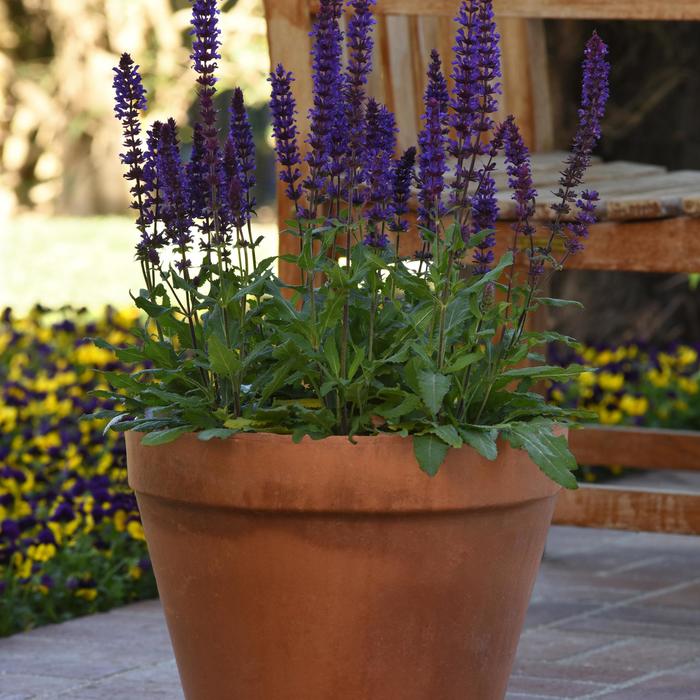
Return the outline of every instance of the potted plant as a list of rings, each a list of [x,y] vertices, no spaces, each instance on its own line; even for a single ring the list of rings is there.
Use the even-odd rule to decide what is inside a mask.
[[[109,427],[126,432],[130,482],[136,493],[186,696],[189,700],[373,698],[502,699],[559,487],[575,488],[575,461],[567,446],[567,426],[582,414],[549,404],[532,385],[577,375],[583,368],[543,366],[537,346],[573,340],[528,329],[527,318],[538,306],[562,304],[539,292],[544,279],[580,250],[593,217],[597,194],[581,188],[607,100],[607,48],[596,34],[586,46],[580,121],[551,220],[537,232],[529,155],[513,117],[494,122],[500,75],[498,41],[490,0],[470,0],[459,7],[450,92],[439,55],[432,52],[419,145],[397,156],[395,116],[365,92],[372,54],[372,0],[353,0],[345,38],[340,28],[342,0],[322,0],[313,33],[314,100],[306,139],[298,132],[292,75],[279,65],[271,73],[271,111],[279,174],[295,214],[283,226],[298,239],[298,253],[285,257],[300,269],[301,283],[289,285],[275,275],[272,259],[260,260],[252,223],[255,151],[242,93],[233,91],[228,131],[219,138],[215,100],[219,36],[216,0],[194,1],[192,54],[200,101],[190,158],[183,163],[175,121],[151,122],[142,144],[140,115],[147,103],[138,68],[126,53],[115,70],[116,114],[124,128],[124,154],[140,236],[136,251],[146,285],[133,301],[149,318],[138,347],[110,348],[123,360],[149,364],[132,375],[110,374],[115,403]],[[494,169],[503,157],[518,214],[506,254],[494,261],[496,215]],[[414,225],[421,233],[421,250],[408,250],[401,237]],[[417,194],[417,222],[410,215],[414,190]]]

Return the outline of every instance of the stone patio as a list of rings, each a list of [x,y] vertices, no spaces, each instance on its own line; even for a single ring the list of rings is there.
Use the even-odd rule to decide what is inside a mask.
[[[610,532],[553,527],[518,654],[508,700],[551,700],[604,698],[608,700],[698,700],[700,696],[700,538]],[[159,603],[151,601],[0,640],[0,700],[183,700]]]

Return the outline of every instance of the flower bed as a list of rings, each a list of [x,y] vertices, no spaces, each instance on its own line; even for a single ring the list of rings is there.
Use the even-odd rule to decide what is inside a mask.
[[[552,363],[566,365],[573,361],[591,367],[591,371],[582,373],[574,381],[553,383],[548,388],[548,398],[555,404],[595,411],[602,425],[630,425],[679,429],[700,430],[700,348],[681,344],[661,349],[637,342],[615,346],[611,345],[585,346],[578,351],[554,346],[550,347],[549,358]],[[607,474],[611,471],[583,467],[582,477],[592,481],[602,474]],[[610,469],[615,476],[623,471],[613,465]]]
[[[94,347],[85,337],[99,334],[117,346],[132,338],[135,317],[108,310],[104,317],[94,322],[84,311],[64,310],[55,313],[38,307],[25,319],[14,319],[7,310],[0,321],[0,514],[0,636],[157,595],[134,497],[126,484],[125,451],[122,437],[111,432],[104,436],[104,421],[79,419],[108,402],[89,393],[107,386],[98,370],[121,370],[121,365],[110,352]]]

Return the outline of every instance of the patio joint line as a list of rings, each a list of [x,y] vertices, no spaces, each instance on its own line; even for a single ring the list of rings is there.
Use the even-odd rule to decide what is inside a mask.
[[[606,612],[659,596],[677,592],[689,587],[700,584],[700,576],[687,581],[651,591],[644,592],[623,600],[605,604],[587,611],[549,622],[526,629],[520,637],[528,636],[534,632],[549,629],[573,622],[587,619],[601,613]]]
[[[89,679],[76,679],[77,685],[63,689],[56,696],[54,691],[41,692],[32,696],[31,700],[51,700],[57,697],[70,696],[67,694],[84,689],[89,688],[106,680],[112,679],[135,671],[153,669],[166,664],[172,664],[175,659],[164,659],[154,663],[135,665],[125,669],[111,673],[106,674],[97,678]]]
[[[631,571],[652,564],[665,560],[665,555],[655,555],[657,556],[648,557],[644,559],[622,565],[612,569],[600,571],[594,574],[596,577],[603,578],[614,575]]]
[[[658,678],[662,676],[695,669],[700,659],[700,655],[693,659],[673,667],[657,670],[624,682],[612,684],[606,689],[577,698],[577,700],[593,700],[597,698],[603,698],[610,693],[635,687],[641,683]]]

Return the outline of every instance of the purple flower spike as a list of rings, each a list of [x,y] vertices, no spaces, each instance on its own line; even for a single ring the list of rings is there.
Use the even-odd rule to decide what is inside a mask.
[[[476,245],[473,257],[474,266],[473,273],[479,275],[484,274],[490,270],[494,259],[495,233],[495,226],[499,211],[496,199],[496,189],[494,180],[489,170],[482,173],[478,189],[472,201],[472,224],[474,233],[489,231],[489,233],[481,242]]]
[[[389,224],[389,229],[400,234],[408,230],[408,222],[401,217],[408,212],[408,204],[411,186],[415,175],[414,168],[416,157],[416,148],[412,147],[406,150],[394,167],[392,175],[393,181],[392,209],[395,217]]]
[[[356,197],[356,187],[363,179],[362,167],[365,156],[365,125],[366,83],[372,68],[372,54],[374,43],[372,35],[373,28],[376,22],[371,12],[376,0],[350,0],[348,6],[353,12],[348,22],[347,39],[348,66],[344,84],[344,99],[346,107],[345,127],[347,131],[347,155],[346,159],[347,187],[351,191],[349,197]],[[361,203],[359,199],[352,203]]]
[[[513,192],[512,198],[516,203],[516,221],[513,225],[515,235],[533,236],[535,230],[530,221],[535,212],[535,200],[537,193],[533,185],[530,157],[529,151],[525,145],[517,125],[512,114],[503,122],[498,131],[504,143],[506,167],[509,186]]]
[[[301,174],[299,167],[301,160],[298,144],[298,131],[296,121],[296,103],[291,88],[293,80],[292,74],[284,70],[280,63],[270,75],[268,79],[272,87],[270,106],[272,121],[272,129],[278,163],[281,167],[279,175],[280,180],[286,184],[285,193],[287,197],[297,205],[302,194],[301,187],[297,184]]]
[[[609,64],[606,59],[608,48],[595,31],[586,46],[583,67],[582,97],[579,112],[579,125],[573,141],[571,154],[566,161],[566,165],[560,180],[560,188],[557,194],[560,201],[552,207],[558,216],[554,226],[559,226],[559,217],[571,211],[571,204],[577,200],[573,190],[581,185],[586,170],[590,164],[592,151],[601,136],[601,124],[609,94]]]
[[[189,211],[189,196],[184,169],[181,163],[177,133],[177,127],[175,122],[171,117],[160,129],[160,138],[157,157],[157,170],[162,196],[162,211],[161,218],[165,224],[167,236],[174,246],[181,257],[175,264],[182,271],[190,266],[190,262],[186,257],[192,242],[192,235],[191,231],[192,221]]]
[[[369,151],[381,151],[393,155],[396,148],[396,136],[398,131],[394,114],[384,105],[379,104],[373,97],[368,99],[366,111],[366,121],[367,141],[366,146]]]
[[[304,180],[303,185],[310,195],[312,213],[314,217],[316,206],[323,201],[327,193],[326,178],[330,170],[331,134],[336,122],[336,116],[342,108],[340,101],[342,81],[341,76],[342,34],[339,27],[339,20],[342,10],[342,0],[323,0],[311,35],[313,39],[312,60],[313,106],[309,113],[310,126],[308,139],[309,149],[306,159],[309,166],[309,176]]]
[[[255,170],[256,152],[252,129],[245,106],[243,93],[240,88],[235,88],[233,94],[231,105],[231,137],[235,145],[239,162],[245,185],[249,190],[254,187],[256,183]]]
[[[368,233],[363,240],[363,244],[366,246],[383,250],[387,248],[389,244],[389,239],[386,233],[377,231],[376,226],[370,225]]]
[[[230,139],[234,147],[238,164],[241,191],[240,195],[245,203],[244,217],[247,225],[255,208],[255,200],[252,194],[252,189],[256,183],[255,171],[256,163],[256,153],[252,129],[245,106],[243,94],[241,88],[235,88],[233,94],[230,113]]]
[[[454,50],[453,72],[454,90],[450,104],[452,111],[449,121],[454,134],[449,146],[450,154],[456,159],[455,176],[452,196],[454,203],[466,205],[468,201],[467,191],[471,183],[482,179],[474,168],[477,156],[487,154],[493,149],[488,143],[482,142],[484,134],[492,130],[494,125],[491,115],[498,109],[496,95],[500,93],[500,84],[496,81],[501,75],[498,41],[491,0],[465,0],[462,4],[456,20],[459,25]]]
[[[186,167],[187,180],[189,189],[192,217],[199,219],[208,218],[209,194],[208,182],[209,174],[209,168],[206,157],[204,133],[204,128],[200,122],[194,125],[193,133],[192,150],[189,162]],[[208,226],[209,222],[205,221],[204,227]]]
[[[114,68],[113,86],[115,94],[114,112],[122,125],[125,151],[120,154],[121,161],[126,167],[124,178],[131,183],[131,192],[133,196],[131,207],[138,212],[137,225],[143,234],[152,220],[147,204],[147,188],[144,178],[145,158],[142,148],[141,136],[140,113],[147,108],[146,94],[138,68],[129,54],[125,53],[121,57],[118,67]]]
[[[592,191],[584,190],[581,194],[576,203],[578,210],[576,217],[573,223],[567,225],[567,229],[570,234],[567,238],[565,245],[567,256],[574,255],[582,250],[584,246],[583,242],[588,236],[588,227],[596,221],[595,212],[599,198],[598,191]]]
[[[349,94],[361,103],[364,99],[364,87],[367,83],[367,79],[372,69],[372,53],[374,44],[372,33],[376,21],[372,13],[372,9],[377,0],[351,0],[347,3],[353,14],[348,23],[347,37],[348,59],[347,79]]]
[[[427,75],[428,79],[428,83],[426,93],[426,100],[434,99],[438,101],[441,112],[447,116],[449,97],[447,82],[444,76],[442,68],[442,63],[438,50],[432,49],[430,56],[430,62]]]
[[[245,180],[235,143],[232,139],[228,139],[225,145],[222,171],[222,189],[224,196],[224,217],[228,224],[240,232],[246,225],[249,219],[249,212],[247,204]],[[231,243],[229,237],[222,240],[222,245]]]
[[[444,177],[447,170],[445,149],[446,141],[443,124],[443,114],[438,100],[433,98],[427,100],[425,113],[423,117],[424,125],[418,137],[420,150],[419,161],[419,174],[418,178],[420,187],[418,216],[420,224],[424,227],[436,231],[437,227],[437,219],[445,212],[441,199],[445,184]],[[426,94],[431,90],[429,85]]]
[[[218,51],[220,46],[218,22],[219,13],[217,0],[194,0],[192,11],[192,32],[194,38],[191,57],[195,71],[198,75],[197,82],[199,90],[200,116],[206,164],[208,173],[207,180],[210,206],[214,213],[218,207],[218,202],[220,149],[216,124],[217,120],[214,98],[217,80],[215,74],[221,57]]]

